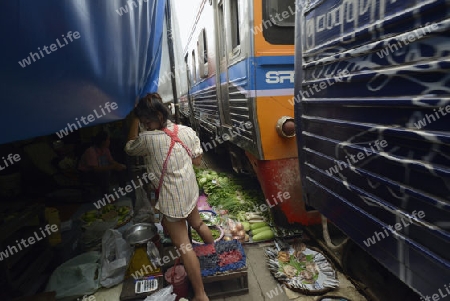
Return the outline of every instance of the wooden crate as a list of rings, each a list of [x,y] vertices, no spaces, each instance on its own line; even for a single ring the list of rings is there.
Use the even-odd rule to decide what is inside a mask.
[[[245,268],[225,273],[221,273],[211,276],[203,277],[203,282],[205,285],[205,291],[210,299],[216,298],[232,296],[247,294],[249,292],[248,281],[248,275],[247,266]]]

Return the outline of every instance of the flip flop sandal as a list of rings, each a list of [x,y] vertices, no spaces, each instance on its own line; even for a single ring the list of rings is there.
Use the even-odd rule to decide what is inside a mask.
[[[316,301],[351,301],[351,300],[344,297],[336,296],[322,296],[321,298]]]

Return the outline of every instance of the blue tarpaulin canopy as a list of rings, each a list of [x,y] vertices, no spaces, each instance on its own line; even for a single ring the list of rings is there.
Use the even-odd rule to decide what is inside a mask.
[[[131,111],[138,96],[158,90],[156,84],[159,74],[166,0],[47,0],[43,1],[27,0],[6,0],[1,2],[0,17],[0,30],[2,34],[0,81],[0,97],[1,101],[0,120],[1,129],[0,144],[58,132],[70,125],[85,127],[122,119]]]

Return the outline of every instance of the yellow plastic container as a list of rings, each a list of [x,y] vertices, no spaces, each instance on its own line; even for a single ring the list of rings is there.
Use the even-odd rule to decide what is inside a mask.
[[[50,225],[57,225],[58,229],[58,231],[57,232],[53,232],[48,238],[49,238],[50,245],[53,246],[60,244],[62,242],[61,233],[61,223],[59,215],[59,211],[55,208],[46,208],[45,211],[45,218],[49,224]]]
[[[146,247],[145,245],[140,245],[135,247],[134,253],[132,257],[126,274],[126,278],[131,277],[138,278],[146,276],[156,275],[161,273],[161,268],[152,264],[147,254]]]

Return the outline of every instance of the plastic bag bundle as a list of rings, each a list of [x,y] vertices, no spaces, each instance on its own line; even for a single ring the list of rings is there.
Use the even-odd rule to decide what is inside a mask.
[[[101,273],[100,284],[104,287],[110,288],[120,283],[124,280],[125,275],[132,253],[132,249],[127,242],[123,239],[122,234],[118,231],[110,229],[106,231],[102,239]]]
[[[134,224],[141,223],[153,223],[155,222],[154,211],[152,207],[147,193],[143,187],[140,187],[135,191],[136,195],[136,201],[134,210],[136,214],[133,219]]]
[[[96,221],[89,225],[83,226],[84,232],[81,241],[81,245],[82,251],[101,251],[102,245],[102,239],[101,239],[108,229],[113,229],[117,225],[118,221],[118,216],[116,218],[110,221]]]
[[[167,287],[166,287],[146,298],[144,301],[175,301],[177,297],[177,295],[175,294],[173,294],[173,286],[171,285]]]
[[[78,256],[64,263],[55,270],[51,276],[46,289],[47,292],[55,291],[57,299],[68,297],[76,298],[85,295],[90,295],[96,292],[100,286],[97,274],[98,272],[99,266],[98,262],[100,258],[100,252],[90,252]]]

